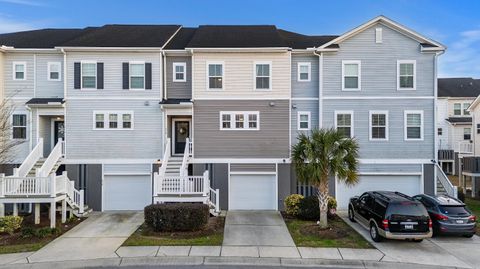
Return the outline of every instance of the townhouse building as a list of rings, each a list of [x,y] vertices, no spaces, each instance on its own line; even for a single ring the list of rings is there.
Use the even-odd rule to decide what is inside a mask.
[[[340,36],[310,36],[287,31],[268,25],[233,26],[207,25],[191,28],[174,25],[111,25],[74,30],[44,30],[0,35],[4,93],[16,93],[10,98],[15,104],[12,135],[25,141],[15,152],[17,187],[23,185],[20,173],[40,166],[44,176],[54,173],[68,177],[78,191],[83,190],[85,203],[95,210],[141,209],[152,202],[202,202],[210,204],[214,210],[282,210],[284,197],[292,193],[311,194],[311,188],[298,183],[289,156],[298,133],[318,128],[338,128],[360,143],[360,183],[354,187],[344,186],[332,174],[329,192],[338,199],[340,209],[346,207],[349,197],[371,189],[397,190],[410,194],[437,192],[437,185],[446,185],[436,164],[437,153],[435,104],[436,100],[436,62],[445,47],[381,15]],[[3,203],[27,202],[6,197]],[[42,141],[42,155],[35,147]]]

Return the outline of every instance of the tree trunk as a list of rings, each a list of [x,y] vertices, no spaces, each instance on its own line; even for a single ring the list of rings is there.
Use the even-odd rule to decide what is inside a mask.
[[[321,181],[317,188],[318,188],[319,209],[320,211],[320,219],[319,224],[320,228],[324,229],[328,227],[327,213],[328,211],[328,179],[324,179],[326,180],[321,180]]]

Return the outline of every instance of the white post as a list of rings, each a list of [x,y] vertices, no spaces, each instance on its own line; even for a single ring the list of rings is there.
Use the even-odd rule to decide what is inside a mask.
[[[216,196],[215,194],[216,199],[215,203],[216,207],[215,210],[218,212],[220,212],[219,195],[220,193],[219,190],[219,189],[216,189]]]
[[[4,217],[5,215],[5,208],[4,203],[0,203],[0,217]]]
[[[0,173],[0,198],[3,197],[4,197],[6,188],[5,175],[4,173]]]
[[[50,177],[50,196],[52,197],[56,197],[56,184],[55,180],[56,176],[54,172]]]
[[[204,186],[203,189],[204,187],[203,193],[204,191],[204,196],[208,196],[209,192],[210,183],[209,182],[209,175],[208,170],[206,170],[203,175],[204,182]]]
[[[84,190],[80,190],[79,192],[80,192],[79,210],[79,214],[83,214],[84,212]]]
[[[50,228],[55,228],[56,224],[56,210],[55,205],[56,207],[56,202],[51,202],[50,205]]]
[[[35,224],[40,224],[40,203],[35,203],[34,216],[35,220]]]
[[[62,207],[61,222],[64,223],[66,222],[67,216],[67,207],[66,198],[62,200]]]
[[[15,177],[19,177],[19,175],[18,168],[13,168],[13,176]]]
[[[13,216],[18,216],[18,205],[19,204],[15,203],[13,205]]]
[[[154,178],[153,182],[154,180],[153,184],[152,197],[155,197],[157,194],[157,183],[158,185],[157,181],[159,180],[159,174],[156,172],[154,172],[154,175],[153,180]]]

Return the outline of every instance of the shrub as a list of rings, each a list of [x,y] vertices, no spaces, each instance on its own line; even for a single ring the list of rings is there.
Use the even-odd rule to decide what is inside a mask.
[[[329,196],[328,201],[328,207],[329,211],[331,209],[336,209],[337,207],[337,202],[335,198],[331,196]]]
[[[208,222],[209,216],[209,208],[207,204],[191,203],[173,203],[169,204],[152,204],[144,208],[145,224],[156,232],[161,232],[165,231],[169,232],[176,231],[190,231],[199,230],[205,227]]]
[[[22,237],[26,238],[30,238],[35,236],[36,232],[34,228],[32,227],[24,227],[21,229]]]
[[[298,216],[300,219],[309,220],[314,220],[318,221],[320,217],[319,206],[318,198],[315,196],[309,196],[307,197],[306,197],[300,201],[299,206]]]
[[[462,187],[458,187],[457,192],[458,190],[458,199],[462,201],[463,202],[465,202],[465,195]]]
[[[22,226],[21,225],[23,218],[18,216],[6,216],[1,218],[0,219],[0,233],[5,232],[11,235]]]
[[[287,196],[284,202],[285,208],[286,213],[291,216],[296,217],[298,216],[299,210],[299,205],[302,199],[303,201],[304,197],[305,196],[298,194],[292,194],[288,196]]]
[[[60,231],[58,228],[42,227],[44,228],[25,227],[21,229],[22,237],[27,238],[35,237],[39,238],[43,238],[60,233]]]

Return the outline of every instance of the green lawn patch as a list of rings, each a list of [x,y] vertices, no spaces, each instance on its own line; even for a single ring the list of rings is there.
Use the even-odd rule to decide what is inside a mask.
[[[467,206],[477,218],[477,227],[476,234],[479,235],[480,235],[480,200],[474,199],[466,196],[465,203]]]
[[[335,216],[334,218],[328,220],[329,225],[329,229],[320,229],[316,222],[286,218],[285,221],[289,231],[297,247],[316,247],[349,248],[374,248],[365,239],[339,217]]]
[[[124,242],[123,246],[182,246],[197,245],[215,246],[223,244],[223,238],[225,218],[223,217],[210,217],[207,227],[199,231],[185,232],[154,232],[149,227],[144,224],[141,225],[137,231],[133,234]]]

